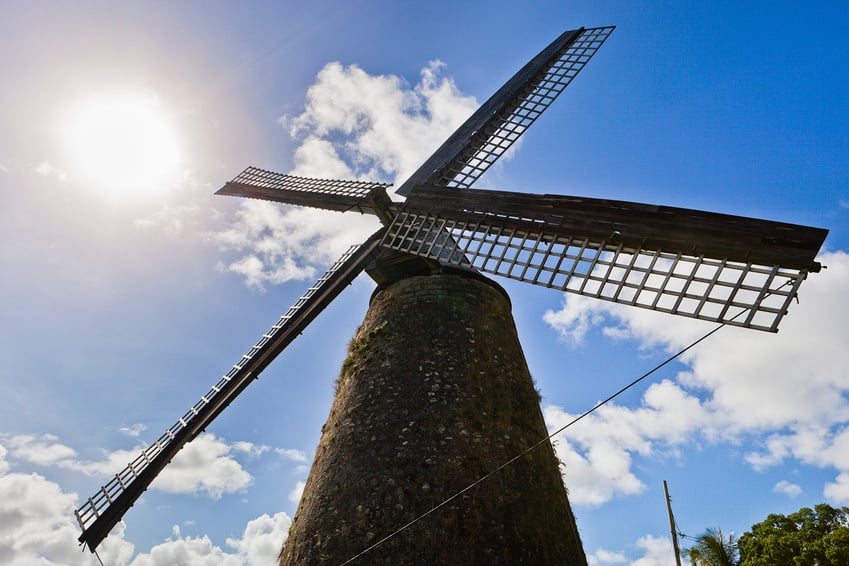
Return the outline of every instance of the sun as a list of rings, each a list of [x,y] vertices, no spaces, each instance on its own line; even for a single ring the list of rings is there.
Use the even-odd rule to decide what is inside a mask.
[[[176,132],[156,96],[148,93],[109,93],[89,97],[81,101],[71,110],[63,129],[63,136],[70,172],[84,186],[111,200],[137,200],[163,194],[175,184],[179,170],[180,156]]]

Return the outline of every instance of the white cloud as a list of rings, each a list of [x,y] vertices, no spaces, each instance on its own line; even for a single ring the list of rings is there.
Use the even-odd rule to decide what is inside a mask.
[[[356,176],[354,172],[343,160],[336,150],[336,146],[329,141],[311,135],[302,141],[300,145],[295,151],[294,157],[295,167],[291,173],[295,175],[331,179],[350,179]]]
[[[45,161],[37,165],[34,170],[38,174],[47,177],[51,177],[62,181],[66,180],[67,176],[65,172],[50,163]]]
[[[180,537],[178,529],[175,534],[177,538],[168,540],[151,548],[150,552],[137,555],[130,564],[130,566],[165,566],[178,564],[196,566],[242,566],[244,562],[236,555],[227,553],[218,546],[214,545],[210,538],[205,535],[194,537]]]
[[[591,555],[587,556],[589,566],[598,566],[604,564],[618,564],[628,562],[623,552],[613,552],[603,549],[599,549]]]
[[[290,121],[290,134],[304,141],[296,153],[294,174],[319,177],[356,175],[374,179],[393,177],[396,183],[405,179],[471,114],[478,105],[474,98],[461,95],[452,80],[439,76],[445,65],[433,60],[422,69],[419,83],[411,88],[401,78],[391,75],[370,75],[355,65],[346,67],[337,62],[327,64],[318,74],[315,82],[308,90],[305,111]]]
[[[773,487],[773,491],[777,493],[782,493],[790,497],[796,497],[802,493],[802,489],[799,485],[792,483],[786,480],[781,480]]]
[[[9,464],[6,460],[7,451],[5,447],[0,443],[0,475],[4,474],[8,472],[10,468]]]
[[[216,500],[225,494],[243,491],[253,482],[252,477],[235,458],[235,454],[240,453],[253,457],[259,456],[270,448],[242,441],[230,444],[212,434],[207,433],[200,435],[185,446],[150,486],[171,493],[186,493],[203,494]],[[143,450],[143,446],[107,452],[101,460],[81,461],[74,450],[58,442],[56,437],[51,435],[0,435],[0,439],[9,449],[9,455],[18,460],[40,466],[53,466],[103,478],[110,477],[120,471]]]
[[[137,555],[129,566],[170,566],[176,564],[196,566],[263,566],[274,563],[282,545],[286,538],[291,521],[287,514],[281,512],[271,516],[265,514],[248,522],[240,539],[228,538],[225,544],[235,552],[229,552],[214,544],[207,534],[195,537],[182,536],[177,525],[173,526],[173,537],[155,546],[148,552]]]
[[[300,144],[294,155],[294,167],[290,174],[323,178],[393,179],[397,183],[410,175],[423,161],[478,105],[473,98],[463,96],[451,80],[440,76],[443,65],[434,61],[422,70],[419,83],[411,87],[398,77],[390,75],[370,75],[358,67],[331,63],[322,69],[309,89],[304,112],[297,116],[280,119]],[[266,286],[315,276],[317,266],[327,267],[351,245],[360,243],[379,226],[376,218],[350,213],[344,214],[315,209],[288,207],[260,201],[245,201],[228,227],[210,236],[223,250],[236,252],[237,258],[221,263],[221,269],[240,275],[248,285],[261,290]]]
[[[260,201],[245,201],[239,209],[234,220],[227,229],[211,235],[211,239],[224,250],[234,250],[242,255],[236,260],[221,268],[243,276],[249,286],[262,290],[266,284],[277,284],[292,280],[299,280],[315,277],[316,271],[315,264],[322,264],[327,267],[351,245],[362,241],[377,228],[377,220],[369,216],[311,209],[284,207]]]
[[[763,438],[760,449],[744,457],[758,471],[791,458],[838,472],[835,481],[824,486],[825,497],[839,505],[849,502],[849,354],[846,344],[845,322],[849,317],[845,289],[849,287],[849,253],[833,252],[819,258],[829,269],[810,276],[801,289],[800,304],[793,306],[778,335],[727,327],[680,358],[690,369],[678,375],[677,383],[666,382],[649,388],[640,407],[633,409],[615,406],[607,407],[567,432],[558,449],[566,464],[566,475],[574,493],[581,493],[580,482],[590,483],[583,504],[600,504],[616,494],[639,493],[641,482],[632,472],[631,453],[647,454],[661,446],[674,446],[704,438],[713,442]],[[567,295],[562,310],[546,314],[546,321],[562,335],[582,337],[590,324],[604,324],[609,335],[637,340],[641,347],[676,352],[713,327],[698,321]],[[545,414],[551,429],[570,417],[557,407],[548,407]]]
[[[206,433],[199,436],[183,448],[173,460],[154,481],[152,486],[164,491],[174,493],[203,493],[216,500],[225,494],[242,491],[252,483],[253,477],[231,456],[235,448],[212,434]]]
[[[661,451],[665,451],[684,443],[693,432],[709,425],[709,415],[698,400],[670,381],[665,380],[650,386],[644,395],[641,408],[631,409],[611,403],[604,406],[558,435],[554,444],[558,456],[565,464],[564,476],[570,488],[570,499],[577,505],[598,506],[619,495],[637,495],[646,488],[632,470],[632,454],[649,456]],[[566,413],[562,408],[552,405],[544,408],[543,412],[550,432],[560,429],[577,416]]]
[[[56,564],[90,566],[92,558],[81,552],[76,539],[79,533],[73,514],[77,500],[77,494],[64,492],[60,486],[38,474],[8,473],[8,465],[4,462],[5,448],[0,446],[0,547],[0,563],[10,566],[29,566],[33,564]],[[124,525],[120,522],[98,550],[105,563],[124,565],[133,553],[133,545],[124,540]]]
[[[629,563],[633,566],[675,566],[675,560],[672,542],[669,538],[646,535],[639,538],[632,546],[641,554],[637,559],[629,560],[625,551],[611,551],[604,549],[600,549],[587,557],[589,566],[602,566],[606,564],[618,564]]]
[[[10,450],[9,455],[17,459],[40,466],[60,465],[76,456],[76,452],[71,448],[58,442],[58,438],[52,435],[37,436],[33,435],[0,435],[0,439]]]
[[[201,209],[195,204],[188,204],[172,206],[167,203],[163,203],[160,209],[146,217],[140,218],[135,221],[135,226],[143,230],[151,230],[158,229],[173,236],[177,236],[181,234],[190,220],[198,215]]]
[[[141,423],[137,423],[132,425],[119,428],[118,431],[121,433],[131,437],[139,437],[141,433],[147,430],[147,426]]]
[[[816,424],[794,424],[791,428],[791,433],[777,433],[769,435],[763,442],[764,451],[747,454],[746,459],[755,469],[760,471],[783,462],[786,458],[793,457],[806,463],[822,467],[834,467],[840,469],[849,469],[849,427],[834,429]]]
[[[241,452],[253,458],[259,457],[260,456],[271,449],[268,445],[259,445],[245,441],[237,441],[232,444],[232,448],[234,451]]]
[[[292,521],[286,513],[281,512],[271,516],[265,514],[247,523],[241,539],[227,539],[227,545],[236,550],[244,563],[250,566],[262,566],[275,563],[280,550],[288,535],[288,531]]]
[[[9,473],[7,458],[11,453],[0,443],[0,563],[10,566],[29,566],[35,564],[77,566],[90,566],[96,560],[86,552],[82,552],[77,541],[79,530],[73,513],[79,503],[77,494],[64,491],[59,484],[48,480],[39,474]],[[214,544],[207,535],[182,537],[178,526],[173,528],[173,537],[134,557],[134,545],[125,539],[125,525],[120,521],[97,548],[103,563],[118,566],[161,566],[177,564],[196,566],[210,565],[259,566],[273,563],[287,535],[292,520],[283,512],[271,516],[264,514],[248,522],[241,537],[226,539],[227,551]],[[23,457],[33,453],[37,444],[49,444],[49,437],[5,435],[1,440],[7,444],[12,438],[22,450]],[[235,443],[232,450],[255,454],[264,452],[263,448],[247,443]],[[197,449],[221,453],[220,440],[208,438]]]
[[[642,550],[643,556],[632,562],[631,566],[673,566],[675,562],[673,547],[670,539],[663,537],[655,537],[651,535],[647,535],[637,539],[636,546]]]
[[[830,482],[825,485],[824,494],[828,499],[842,505],[849,504],[849,472],[843,471],[837,475],[834,482]]]
[[[274,450],[278,454],[286,458],[296,462],[307,462],[307,456],[303,451],[295,449],[286,449],[278,448]]]
[[[130,450],[117,450],[106,453],[103,459],[95,461],[84,461],[79,459],[76,450],[60,442],[57,436],[49,434],[37,435],[18,435],[0,434],[0,440],[8,449],[8,455],[18,461],[43,467],[52,467],[79,472],[89,475],[105,477],[110,476],[122,469],[130,461],[135,458],[143,448],[139,446]],[[125,434],[130,434],[122,429]]]
[[[559,311],[547,310],[543,316],[543,320],[558,332],[563,339],[574,346],[581,345],[586,334],[592,326],[602,323],[604,319],[602,314],[592,307],[594,302],[581,297],[566,295]]]
[[[298,481],[295,487],[290,491],[288,495],[288,499],[293,503],[298,504],[303,494],[305,486],[305,481]]]

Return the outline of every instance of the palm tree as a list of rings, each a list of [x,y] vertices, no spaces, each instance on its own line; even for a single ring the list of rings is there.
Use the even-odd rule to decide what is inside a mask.
[[[735,566],[739,563],[738,550],[732,533],[726,541],[724,538],[721,529],[707,529],[706,532],[698,537],[694,546],[688,549],[688,553],[692,566]]]

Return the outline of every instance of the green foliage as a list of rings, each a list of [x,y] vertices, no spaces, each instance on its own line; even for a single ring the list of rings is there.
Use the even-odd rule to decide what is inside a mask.
[[[382,323],[369,330],[368,332],[363,333],[362,328],[358,329],[357,335],[349,342],[348,349],[348,355],[343,362],[341,371],[335,382],[335,389],[337,394],[346,374],[358,371],[358,362],[362,361],[360,357],[373,340],[380,335],[389,322],[383,319]]]
[[[844,566],[849,564],[849,507],[834,508],[826,504],[818,504],[814,509],[804,508],[787,516],[776,514],[769,515],[766,520],[753,526],[750,532],[746,532],[740,537],[738,545],[740,552],[740,566],[772,566],[776,565],[799,566]]]
[[[727,540],[723,537],[721,529],[707,529],[707,531],[696,539],[696,544],[692,547],[688,549],[688,555],[693,566],[736,566],[738,562],[738,553],[733,534],[729,536]]]

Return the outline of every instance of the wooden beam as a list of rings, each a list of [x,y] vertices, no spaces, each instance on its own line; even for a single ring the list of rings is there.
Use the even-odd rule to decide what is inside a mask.
[[[820,267],[815,258],[828,232],[823,229],[738,216],[680,208],[592,198],[468,189],[450,190],[443,187],[428,186],[420,188],[405,204],[405,210],[432,214],[456,220],[477,221],[532,233],[540,232],[555,236],[584,237],[634,247],[766,265],[818,272]]]

